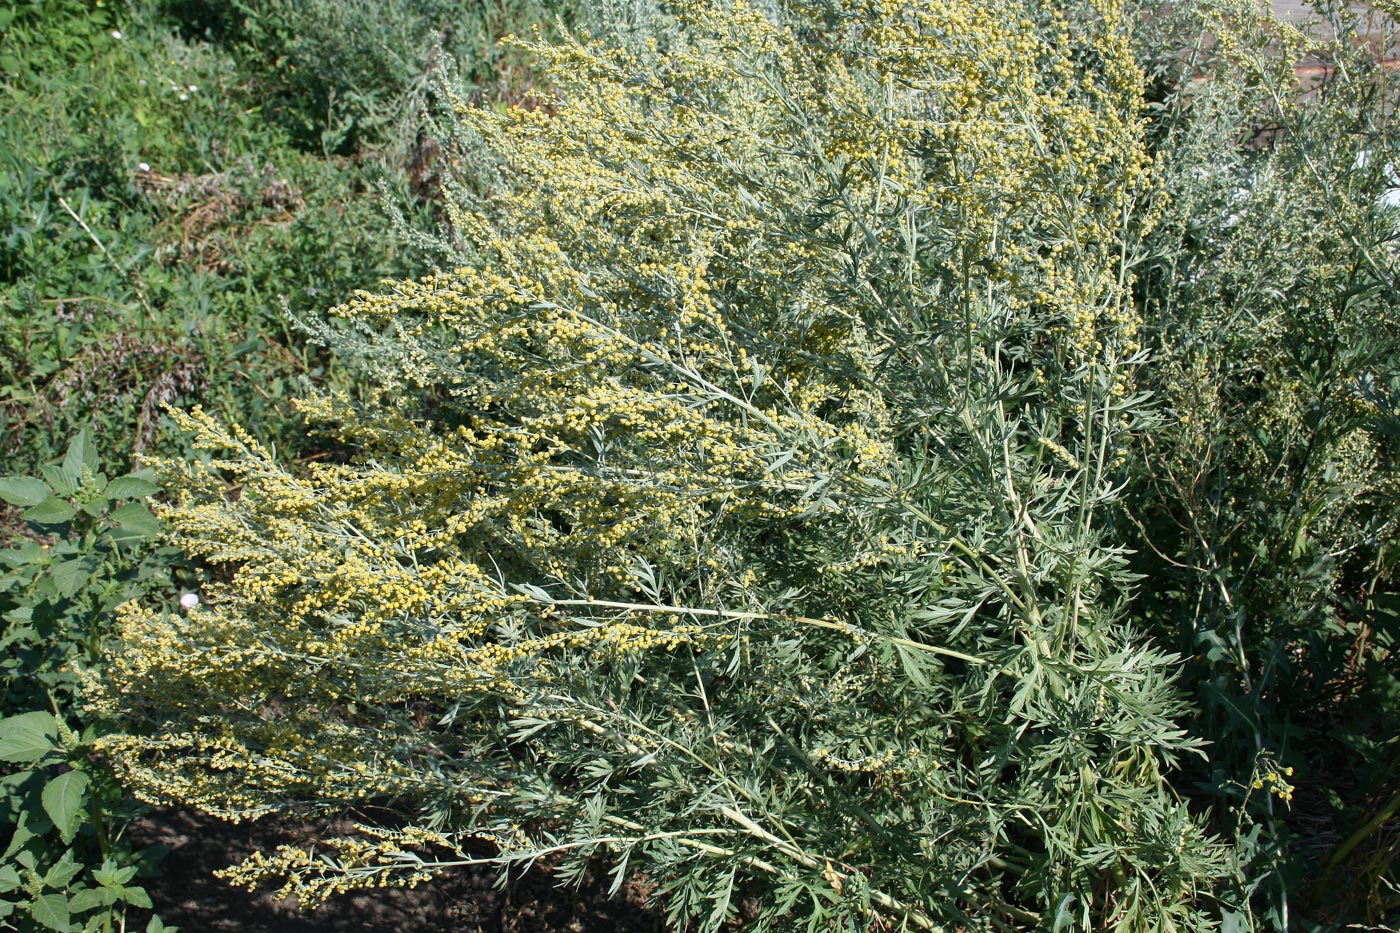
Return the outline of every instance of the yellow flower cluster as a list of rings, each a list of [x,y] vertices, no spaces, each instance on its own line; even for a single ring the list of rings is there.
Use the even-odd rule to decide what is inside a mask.
[[[426,861],[422,853],[445,853],[464,860],[468,858],[459,841],[441,833],[414,827],[399,831],[390,831],[355,823],[354,834],[327,839],[320,851],[299,846],[281,845],[272,853],[255,852],[238,865],[214,873],[231,884],[254,889],[258,883],[270,877],[282,877],[286,881],[273,895],[275,901],[295,897],[303,909],[314,909],[336,894],[372,887],[414,887],[432,877],[430,866],[436,863]],[[486,842],[495,841],[489,837],[480,837]]]
[[[1268,794],[1276,796],[1285,804],[1291,804],[1296,788],[1287,780],[1294,775],[1294,768],[1279,765],[1271,759],[1261,758],[1254,778],[1251,783],[1251,789],[1256,790],[1267,789]]]

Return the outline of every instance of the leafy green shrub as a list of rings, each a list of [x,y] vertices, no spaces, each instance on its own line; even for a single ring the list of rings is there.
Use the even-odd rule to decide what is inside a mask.
[[[6,929],[24,931],[108,931],[125,928],[128,908],[150,909],[153,903],[143,887],[132,883],[143,867],[149,868],[153,852],[133,853],[118,835],[132,805],[109,771],[93,760],[95,731],[88,729],[80,736],[53,712],[35,711],[0,719],[0,761],[23,768],[0,777],[0,818],[14,831],[0,861],[0,921]],[[148,933],[179,930],[152,916],[145,928]]]
[[[1311,53],[1332,70],[1305,94],[1291,65],[1302,52],[1299,38],[1246,5],[1226,3],[1177,12],[1174,25],[1222,37],[1213,49],[1197,41],[1195,56],[1159,60],[1164,95],[1158,119],[1157,176],[1172,198],[1149,242],[1139,285],[1154,360],[1144,379],[1170,417],[1144,436],[1134,464],[1133,510],[1141,524],[1137,565],[1153,582],[1140,600],[1142,614],[1164,643],[1193,658],[1185,671],[1201,707],[1192,732],[1212,742],[1197,780],[1212,789],[1221,830],[1238,836],[1259,915],[1280,930],[1309,921],[1380,922],[1395,906],[1397,850],[1380,832],[1400,795],[1400,686],[1394,662],[1400,631],[1400,421],[1400,303],[1394,161],[1400,149],[1396,79],[1361,35],[1368,26],[1347,9],[1330,11],[1337,39]],[[1368,28],[1393,35],[1394,19],[1375,13]],[[1288,50],[1271,59],[1258,52],[1268,45]],[[1326,836],[1354,842],[1330,852]]]
[[[74,730],[69,723],[80,710],[80,672],[99,663],[115,606],[132,599],[169,598],[178,551],[154,543],[161,528],[146,506],[149,496],[159,490],[147,472],[107,478],[89,436],[78,434],[61,461],[43,465],[38,476],[0,477],[0,500],[21,509],[27,530],[0,552],[0,710],[0,823],[12,830],[0,860],[0,921],[7,929],[72,931],[124,928],[127,907],[151,908],[150,897],[132,881],[153,853],[134,853],[123,837],[124,826],[137,809],[94,750],[102,725],[90,719]],[[147,930],[167,929],[155,918]]]
[[[458,864],[611,861],[617,884],[644,870],[677,924],[714,931],[737,919],[756,929],[1209,928],[1227,859],[1165,782],[1198,742],[1182,732],[1176,662],[1123,621],[1130,588],[1117,498],[1134,423],[1150,413],[1135,383],[1142,359],[1129,286],[1150,191],[1138,70],[1113,3],[1091,4],[1072,24],[1050,4],[846,2],[795,4],[788,25],[741,5],[687,5],[667,45],[574,43],[535,48],[557,93],[541,108],[462,109],[460,118],[498,154],[505,184],[449,211],[477,265],[363,293],[338,310],[340,343],[369,388],[308,394],[301,410],[355,453],[348,462],[287,466],[245,430],[198,411],[181,418],[213,460],[168,464],[176,542],[230,570],[205,604],[185,617],[150,604],[127,606],[97,709],[127,725],[101,742],[138,796],[191,804],[233,819],[356,812],[360,824],[315,851],[261,853],[228,874],[244,884],[278,878],[306,904],[348,887],[413,883]]]
[[[153,588],[169,588],[168,569],[179,552],[151,547],[161,529],[144,502],[158,490],[148,470],[110,479],[100,471],[98,453],[86,432],[77,435],[62,461],[41,466],[41,476],[0,477],[0,499],[23,509],[21,516],[30,532],[15,536],[12,547],[0,552],[0,616],[6,624],[3,639],[4,657],[0,659],[0,701],[5,709],[28,708],[59,702],[66,708],[75,704],[79,694],[74,666],[98,664],[103,646],[103,629],[117,606]]]

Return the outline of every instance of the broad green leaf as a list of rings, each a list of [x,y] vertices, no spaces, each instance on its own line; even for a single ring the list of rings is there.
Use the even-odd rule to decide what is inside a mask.
[[[26,476],[11,476],[0,478],[0,498],[11,504],[24,507],[37,506],[52,494],[50,487],[40,479]]]
[[[121,897],[127,903],[138,908],[147,909],[152,908],[153,904],[149,895],[143,887],[135,886],[121,888]]]
[[[69,898],[69,908],[72,913],[82,913],[102,907],[110,906],[116,901],[119,895],[117,890],[106,888],[88,888],[77,892]]]
[[[138,871],[138,867],[134,865],[122,868],[118,868],[115,861],[111,859],[107,859],[102,866],[93,870],[93,877],[100,885],[120,888],[133,878]]]
[[[0,893],[7,893],[14,890],[22,884],[21,877],[14,867],[9,865],[0,866]]]
[[[30,781],[36,782],[33,787],[38,788],[42,772],[35,770],[24,770],[7,774],[0,778],[0,800],[10,800],[16,802],[31,792]]]
[[[66,851],[60,860],[50,867],[43,880],[46,886],[57,889],[65,888],[83,869],[83,865],[77,862],[71,849]]]
[[[153,916],[149,921],[144,933],[178,933],[180,928],[177,926],[168,926],[157,916]]]
[[[34,541],[26,540],[18,548],[20,559],[25,563],[41,563],[47,559],[50,553],[50,549]]]
[[[113,511],[111,515],[112,520],[122,528],[133,533],[147,537],[153,537],[161,534],[162,528],[160,523],[143,504],[136,502],[130,502]]]
[[[105,491],[109,499],[132,498],[140,498],[152,495],[160,491],[160,487],[149,480],[134,476],[129,475],[118,477],[110,482]]]
[[[87,582],[96,566],[96,559],[89,557],[80,557],[59,562],[53,565],[51,575],[59,595],[65,597],[70,597],[77,593]]]
[[[80,478],[69,477],[59,466],[52,464],[45,464],[40,466],[40,473],[58,495],[71,495],[77,491]]]
[[[76,479],[80,479],[82,475],[84,466],[96,473],[99,464],[97,451],[92,442],[88,431],[84,427],[72,440],[62,464],[63,471]]]
[[[70,503],[51,494],[44,501],[23,513],[25,520],[42,524],[57,524],[71,520],[77,512]]]
[[[1,618],[15,626],[27,626],[33,621],[33,606],[21,606],[0,615]]]
[[[58,748],[57,729],[53,714],[37,711],[14,716],[0,721],[0,760],[12,762],[33,762]]]
[[[85,772],[73,770],[60,775],[48,783],[42,793],[42,803],[65,844],[70,844],[87,815],[84,807],[89,779]]]
[[[67,896],[55,893],[35,897],[31,903],[30,910],[33,919],[47,928],[65,933],[72,930]]]

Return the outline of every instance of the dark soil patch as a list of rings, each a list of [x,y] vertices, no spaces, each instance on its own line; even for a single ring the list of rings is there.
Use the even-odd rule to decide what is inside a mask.
[[[538,933],[665,933],[664,914],[648,906],[643,885],[627,885],[614,899],[606,896],[608,885],[601,873],[578,888],[559,887],[546,869],[535,869],[501,889],[494,887],[494,873],[478,869],[457,869],[415,889],[380,889],[340,894],[315,911],[301,911],[294,900],[274,901],[269,891],[249,892],[212,876],[214,871],[242,860],[256,850],[270,851],[280,844],[305,844],[310,836],[306,829],[268,823],[232,824],[188,811],[161,808],[131,827],[130,836],[136,846],[163,845],[170,848],[157,877],[144,881],[156,911],[166,923],[180,926],[183,933]],[[147,920],[143,917],[130,928],[143,929]]]

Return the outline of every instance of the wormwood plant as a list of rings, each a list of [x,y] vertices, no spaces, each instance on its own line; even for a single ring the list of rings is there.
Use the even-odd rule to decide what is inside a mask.
[[[714,931],[737,919],[753,929],[1208,928],[1225,861],[1164,780],[1196,744],[1179,729],[1174,663],[1121,620],[1132,582],[1114,538],[1124,445],[1147,406],[1135,387],[1139,321],[1129,300],[1148,171],[1141,120],[1142,85],[1113,2],[1095,3],[1074,27],[1048,3],[799,2],[780,21],[741,4],[687,4],[666,43],[534,45],[558,96],[504,112],[461,107],[457,118],[492,147],[502,180],[450,214],[477,263],[359,295],[335,311],[338,344],[379,388],[364,398],[309,392],[301,410],[355,452],[350,461],[289,468],[247,431],[195,410],[181,417],[212,455],[207,462],[167,463],[176,541],[230,571],[200,608],[182,617],[132,603],[94,704],[127,725],[102,743],[137,793],[238,819],[356,813],[357,825],[316,849],[260,853],[226,874],[241,885],[275,881],[310,905],[344,888],[417,883],[454,866],[491,862],[507,872],[547,858],[575,875],[596,858],[610,864],[616,886],[644,870],[677,927]]]
[[[557,17],[569,18],[571,4],[557,0],[376,0],[237,0],[216,4],[185,0],[161,0],[161,4],[190,32],[199,33],[234,52],[255,83],[264,108],[300,146],[319,152],[346,154],[374,149],[412,147],[422,113],[417,103],[425,65],[438,56],[459,63],[464,76],[490,100],[516,93],[513,85],[529,82],[519,54],[499,45],[498,37],[527,23],[551,24]]]
[[[1201,784],[1215,789],[1221,818],[1242,817],[1241,846],[1260,916],[1280,928],[1296,928],[1301,919],[1379,922],[1396,908],[1396,845],[1381,831],[1400,806],[1400,761],[1395,743],[1400,702],[1394,655],[1400,628],[1395,595],[1400,588],[1400,456],[1395,405],[1400,392],[1400,349],[1395,156],[1400,140],[1394,75],[1381,64],[1394,47],[1395,8],[1360,19],[1344,5],[1321,5],[1336,41],[1315,43],[1310,56],[1329,70],[1305,92],[1291,65],[1302,53],[1302,37],[1234,3],[1209,3],[1175,21],[1222,38],[1166,63],[1157,175],[1174,197],[1150,242],[1141,287],[1155,359],[1148,382],[1174,417],[1144,437],[1131,497],[1141,528],[1139,567],[1157,582],[1139,605],[1165,642],[1192,656],[1187,679],[1202,701],[1196,733],[1213,740]],[[1268,46],[1287,50],[1272,59],[1258,52]]]

